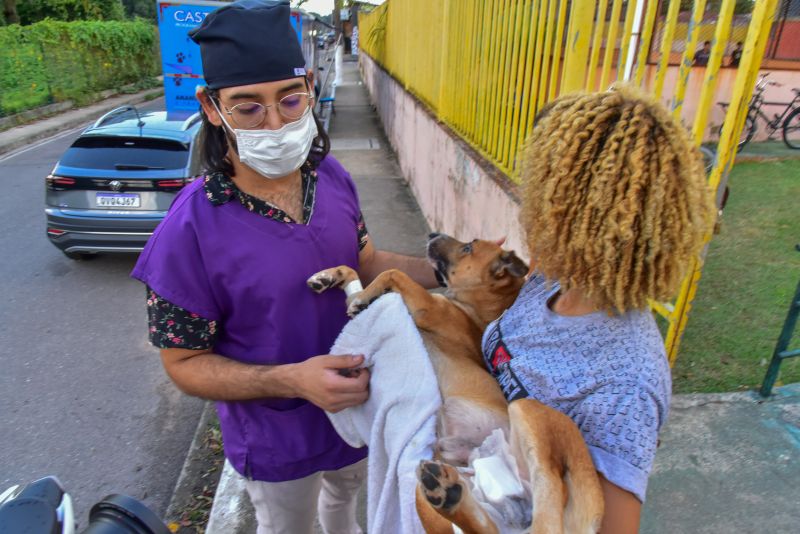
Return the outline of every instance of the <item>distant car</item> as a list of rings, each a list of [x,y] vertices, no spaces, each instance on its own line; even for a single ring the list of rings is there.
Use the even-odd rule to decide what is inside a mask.
[[[66,151],[46,179],[46,209],[47,236],[54,245],[71,259],[87,259],[98,253],[141,251],[154,230],[163,218],[179,190],[202,174],[198,148],[195,141],[201,126],[199,113],[184,120],[169,120],[165,111],[141,112],[129,105],[109,112],[84,131]]]

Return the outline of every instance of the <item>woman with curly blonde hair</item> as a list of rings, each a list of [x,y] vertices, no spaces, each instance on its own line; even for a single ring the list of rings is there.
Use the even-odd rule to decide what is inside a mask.
[[[692,145],[685,129],[660,106],[629,87],[620,87],[601,93],[567,95],[548,105],[540,114],[523,153],[523,185],[522,218],[534,270],[513,306],[488,327],[483,339],[486,363],[501,385],[508,400],[530,397],[569,415],[580,428],[601,479],[606,503],[602,532],[636,532],[661,427],[667,417],[672,383],[663,341],[647,302],[671,298],[677,291],[693,256],[698,254],[713,223],[715,208],[702,168],[700,154]]]

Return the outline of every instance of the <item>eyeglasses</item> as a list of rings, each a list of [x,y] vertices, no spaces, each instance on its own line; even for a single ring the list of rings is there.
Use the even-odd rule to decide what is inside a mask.
[[[231,117],[235,125],[244,129],[248,129],[255,128],[263,124],[268,108],[274,105],[265,105],[255,102],[245,102],[235,105],[230,108],[223,106],[224,112]],[[301,92],[287,95],[282,97],[276,105],[278,111],[281,116],[290,121],[294,121],[302,117],[305,112],[309,108],[310,102],[314,98],[312,93]]]

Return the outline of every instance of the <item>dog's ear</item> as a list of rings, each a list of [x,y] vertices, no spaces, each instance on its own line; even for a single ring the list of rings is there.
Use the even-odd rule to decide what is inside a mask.
[[[515,277],[523,277],[527,275],[529,269],[527,264],[517,257],[514,251],[503,251],[499,257],[495,261],[492,266],[492,273],[497,279],[503,276],[507,273]]]

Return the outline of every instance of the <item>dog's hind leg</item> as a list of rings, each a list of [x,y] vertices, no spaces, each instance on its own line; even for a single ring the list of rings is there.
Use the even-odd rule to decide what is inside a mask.
[[[427,533],[452,532],[452,526],[446,527],[451,523],[456,525],[466,534],[498,534],[498,528],[471,494],[468,483],[462,478],[456,468],[444,463],[433,461],[421,461],[417,469],[418,484],[417,489],[417,509]],[[438,516],[430,513],[431,508]],[[440,521],[444,518],[448,523]]]
[[[598,476],[579,429],[569,417],[532,399],[520,399],[512,402],[509,407],[511,434],[511,445],[522,476],[530,482],[533,494],[532,532],[539,534],[590,534],[598,531],[603,515],[603,498]]]

